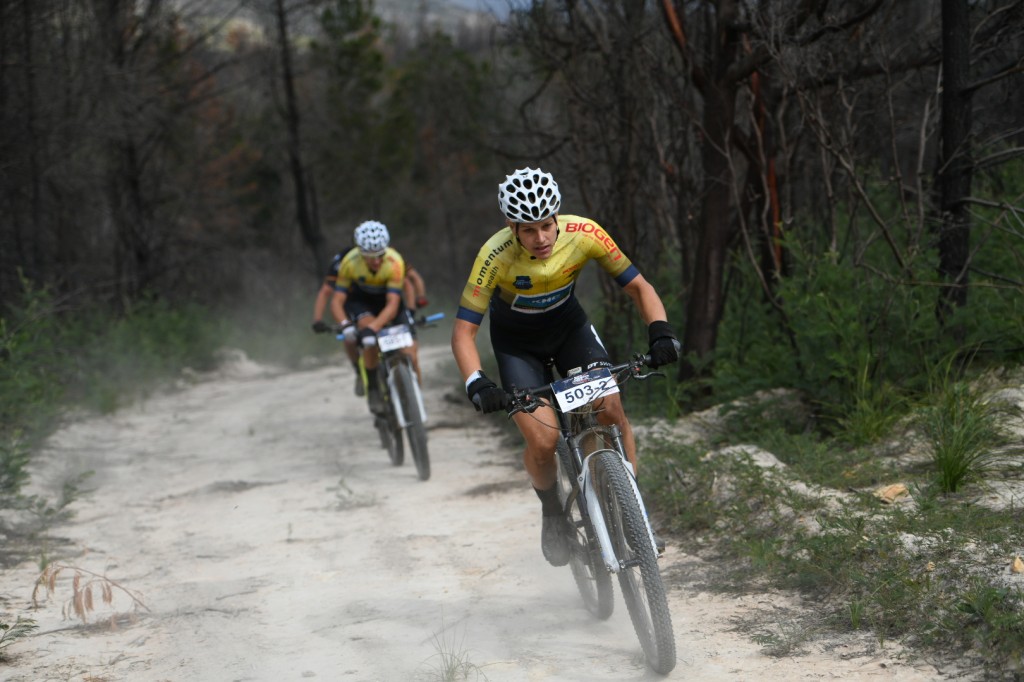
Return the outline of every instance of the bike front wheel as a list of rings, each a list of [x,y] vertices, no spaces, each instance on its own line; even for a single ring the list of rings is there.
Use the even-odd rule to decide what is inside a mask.
[[[648,666],[657,673],[668,674],[676,665],[675,641],[665,590],[657,564],[657,556],[651,541],[643,510],[637,500],[621,455],[613,450],[603,450],[594,454],[588,461],[594,489],[620,567],[619,582],[632,622],[646,657]]]
[[[604,564],[594,531],[589,519],[581,510],[583,499],[579,494],[567,508],[568,500],[575,486],[575,469],[570,448],[562,437],[556,444],[559,497],[565,512],[570,534],[569,540],[570,552],[569,564],[575,583],[588,611],[601,620],[609,618],[614,610],[614,594],[610,574]]]
[[[389,415],[377,415],[375,418],[375,426],[378,431],[382,445],[387,451],[390,460],[393,466],[401,466],[404,461],[404,448],[401,436],[401,431],[397,426],[393,416]]]
[[[401,427],[398,422],[395,407],[388,392],[386,368],[383,362],[378,371],[379,382],[379,389],[385,400],[386,411],[375,416],[375,426],[379,433],[382,444],[387,451],[392,465],[398,467],[404,463],[404,447]]]
[[[395,385],[402,408],[403,413],[407,421],[406,431],[411,449],[412,456],[416,467],[418,478],[424,481],[430,478],[430,463],[427,442],[426,429],[419,406],[418,388],[416,384],[416,379],[408,363],[403,362],[395,367]]]

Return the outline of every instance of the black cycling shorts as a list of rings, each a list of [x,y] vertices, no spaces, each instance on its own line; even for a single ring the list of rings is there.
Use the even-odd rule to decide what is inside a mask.
[[[491,342],[498,365],[502,387],[507,390],[537,387],[551,382],[554,378],[544,369],[552,363],[559,376],[564,377],[573,369],[580,368],[585,371],[593,368],[611,366],[610,358],[594,327],[585,318],[582,324],[544,334],[517,332],[491,324]]]
[[[386,305],[386,296],[355,296],[349,295],[345,300],[344,308],[347,318],[353,321],[357,321],[361,318],[369,315],[376,316],[383,310]],[[404,302],[400,297],[400,302],[398,310],[396,314],[395,320],[405,320],[405,309]]]

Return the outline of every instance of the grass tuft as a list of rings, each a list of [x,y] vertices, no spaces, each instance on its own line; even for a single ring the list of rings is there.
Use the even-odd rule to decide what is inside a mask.
[[[464,632],[458,636],[454,630],[450,630],[443,623],[440,632],[433,633],[431,641],[436,653],[430,658],[435,662],[431,670],[431,679],[441,682],[452,682],[468,680],[488,680],[479,666],[471,662],[468,651],[464,647]]]
[[[0,661],[4,658],[3,650],[15,642],[28,636],[38,629],[38,626],[33,619],[23,618],[18,616],[14,624],[9,624],[4,622],[0,622]]]
[[[931,449],[938,489],[944,493],[955,493],[969,482],[979,481],[1010,463],[1023,452],[1020,445],[1015,445],[1010,425],[1020,422],[1021,411],[1015,405],[986,394],[984,390],[973,386],[964,381],[956,381],[943,390],[934,403],[923,410],[918,421],[925,438]]]

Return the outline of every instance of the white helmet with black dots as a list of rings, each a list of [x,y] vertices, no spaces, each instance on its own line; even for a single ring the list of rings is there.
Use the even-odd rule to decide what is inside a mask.
[[[499,184],[498,200],[501,211],[511,221],[516,223],[542,221],[558,212],[561,199],[558,186],[551,174],[538,169],[524,168],[515,171]]]
[[[383,253],[388,246],[390,241],[389,233],[385,225],[378,221],[370,220],[362,223],[354,230],[354,239],[356,244],[360,251],[367,255],[378,255]]]

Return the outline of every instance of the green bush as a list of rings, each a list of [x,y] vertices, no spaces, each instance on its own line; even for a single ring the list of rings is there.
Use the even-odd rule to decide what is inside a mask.
[[[0,317],[0,498],[12,504],[27,479],[26,469],[32,449],[58,425],[60,412],[71,404],[108,412],[126,400],[142,395],[158,382],[176,374],[185,366],[201,369],[210,367],[222,336],[221,325],[214,316],[199,306],[188,304],[175,305],[156,298],[145,298],[123,313],[97,303],[83,303],[74,308],[58,303],[48,291],[35,289],[26,284],[21,299]]]
[[[956,493],[965,483],[984,479],[986,474],[1006,465],[1022,450],[1016,443],[1010,425],[1020,422],[1020,411],[1016,406],[988,395],[983,390],[963,381],[954,381],[938,393],[933,403],[922,410],[917,420],[931,451],[937,486],[942,493]]]
[[[176,374],[186,366],[200,371],[212,368],[216,349],[220,346],[223,328],[204,307],[187,303],[173,305],[163,299],[147,298],[135,304],[125,315],[117,315],[103,308],[95,308],[82,314],[81,328],[73,333],[76,338],[77,382],[71,397],[102,412],[110,412],[124,403],[145,394],[157,383]]]

